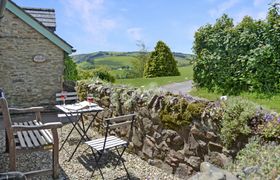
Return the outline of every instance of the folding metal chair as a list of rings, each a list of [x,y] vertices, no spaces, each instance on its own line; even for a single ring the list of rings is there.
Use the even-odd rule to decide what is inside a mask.
[[[116,168],[120,161],[121,161],[125,170],[127,174],[128,179],[130,179],[130,177],[126,167],[123,158],[122,160],[122,155],[123,155],[131,140],[133,131],[133,126],[135,119],[136,114],[130,114],[128,115],[120,116],[112,118],[106,119],[104,121],[106,129],[105,132],[105,137],[85,142],[91,147],[96,163],[96,165],[103,179],[103,174],[99,165],[99,162],[101,158],[107,151],[112,149],[116,150],[118,157],[117,163],[114,168]],[[118,137],[114,136],[110,136],[110,131],[114,129],[126,126],[129,126],[130,124],[130,129],[129,136],[127,141],[123,140]],[[94,168],[92,175],[93,176],[95,170]],[[118,151],[121,149],[122,147],[122,151]]]

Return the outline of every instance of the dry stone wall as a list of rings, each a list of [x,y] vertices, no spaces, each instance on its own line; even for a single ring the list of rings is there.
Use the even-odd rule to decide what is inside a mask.
[[[10,106],[19,106],[24,107],[42,105],[49,105],[54,103],[55,93],[61,91],[61,78],[63,74],[64,62],[64,51],[62,50],[16,16],[7,10],[5,13],[3,18],[0,23],[0,87],[4,89],[7,98]],[[35,55],[42,55],[46,57],[46,61],[40,63],[32,61]]]
[[[206,110],[219,106],[219,102],[210,102],[203,100],[198,100],[188,96],[180,96],[162,92],[155,90],[145,90],[130,88],[123,86],[115,86],[93,83],[80,82],[77,88],[80,98],[84,99],[87,93],[91,93],[95,95],[96,101],[106,109],[100,116],[109,117],[115,115],[126,114],[132,112],[137,112],[138,114],[133,133],[130,150],[149,162],[151,164],[167,171],[167,172],[177,174],[179,177],[186,178],[199,171],[201,162],[207,161],[221,167],[228,163],[230,156],[227,150],[221,144],[217,132],[218,127],[214,120],[210,118],[208,113],[214,113]],[[177,122],[173,120],[180,117],[178,112],[182,111],[177,105],[181,102],[185,102],[186,108],[191,107],[196,107],[192,105],[200,104],[203,110],[192,109],[192,112],[184,113],[189,119],[185,124],[181,125]],[[162,119],[163,115],[168,103],[173,104],[174,109],[170,108],[169,113],[174,119],[166,120]],[[119,129],[113,133],[123,137],[127,137],[129,129]],[[102,121],[96,121],[95,126],[100,127]],[[185,108],[184,103],[180,106]]]

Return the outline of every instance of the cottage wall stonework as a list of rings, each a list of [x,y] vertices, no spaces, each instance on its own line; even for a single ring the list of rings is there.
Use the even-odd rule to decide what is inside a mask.
[[[55,93],[61,91],[62,78],[64,67],[64,63],[63,63],[65,52],[34,29],[9,11],[8,10],[4,12],[4,17],[0,23],[0,88],[3,88],[7,99],[10,106],[24,107],[41,105],[48,106],[55,103]],[[34,62],[33,60],[35,55],[42,55],[46,57],[46,61],[42,62]]]

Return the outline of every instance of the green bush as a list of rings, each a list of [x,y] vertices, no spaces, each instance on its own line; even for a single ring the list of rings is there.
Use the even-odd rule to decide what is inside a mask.
[[[103,69],[98,69],[94,71],[94,75],[102,80],[113,83],[115,82],[115,77],[110,74],[109,71],[107,71]]]
[[[64,72],[64,80],[67,80],[74,81],[78,80],[78,75],[77,66],[76,64],[70,56],[66,56],[64,62],[64,67],[65,65]]]
[[[99,68],[91,70],[85,70],[79,69],[79,79],[83,80],[87,80],[95,78],[98,78],[104,81],[110,82],[113,83],[115,82],[115,77],[110,74],[109,71],[109,70],[111,70],[106,67],[99,67]]]
[[[279,61],[280,57],[280,40],[279,36],[280,32],[280,22],[279,5],[274,4],[269,10],[266,20],[253,20],[251,17],[245,16],[241,22],[235,26],[232,19],[225,15],[218,19],[214,25],[208,24],[199,28],[195,35],[195,39],[193,48],[197,58],[196,59],[194,65],[194,82],[200,87],[204,87],[210,90],[217,90],[225,94],[238,94],[244,91],[271,93],[277,93],[280,89],[280,65]]]
[[[150,78],[152,77],[171,76],[178,76],[181,74],[180,73],[177,67],[177,62],[176,62],[172,53],[169,47],[162,41],[158,41],[154,51],[151,52],[150,56],[147,60],[144,70],[144,77]]]
[[[279,175],[280,169],[280,145],[266,144],[262,144],[259,137],[254,139],[251,139],[244,149],[241,150],[236,157],[236,160],[230,165],[229,165],[227,169],[240,175],[242,179],[277,179],[277,178],[280,174]],[[248,173],[251,171],[245,169],[247,169],[250,167],[255,167],[255,172],[252,173]],[[245,171],[246,173],[243,172]]]
[[[256,110],[256,105],[250,101],[244,100],[240,98],[231,98],[226,101],[226,104],[221,124],[221,139],[223,143],[224,143],[226,147],[231,147],[234,142],[239,138],[241,137],[248,136],[251,132],[250,126],[248,125],[253,117],[254,117]]]

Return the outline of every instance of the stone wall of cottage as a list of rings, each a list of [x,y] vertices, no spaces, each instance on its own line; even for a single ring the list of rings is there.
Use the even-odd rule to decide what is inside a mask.
[[[30,26],[13,14],[7,10],[4,14],[4,18],[0,21],[0,88],[4,89],[6,97],[10,106],[15,106],[24,107],[41,105],[46,106],[55,103],[55,93],[61,91],[61,78],[63,74],[63,69],[64,51],[59,48]],[[35,56],[40,54],[46,56],[46,61],[41,63],[32,61]]]
[[[105,118],[122,114],[127,114],[133,112],[137,112],[137,117],[130,146],[130,150],[153,165],[163,169],[168,172],[175,174],[182,178],[187,178],[199,171],[200,164],[205,161],[209,162],[218,166],[223,167],[230,161],[231,157],[230,152],[222,146],[217,131],[218,126],[215,119],[211,118],[216,112],[211,110],[219,106],[219,102],[211,102],[204,100],[198,99],[188,96],[181,96],[155,90],[144,90],[122,86],[116,86],[94,83],[80,82],[77,87],[77,90],[81,99],[85,99],[87,93],[92,93],[95,97],[96,102],[105,108],[103,113],[99,114],[100,118]],[[175,120],[182,118],[177,115],[185,109],[187,110],[183,113],[191,120],[180,126],[180,120],[172,125],[172,120],[168,127],[165,122],[169,121],[160,115],[166,108],[167,102],[171,106],[167,113],[175,117]],[[129,128],[125,128],[116,130],[112,133],[122,137],[128,138]],[[100,125],[104,122],[98,119],[95,123],[95,127],[100,130]]]

